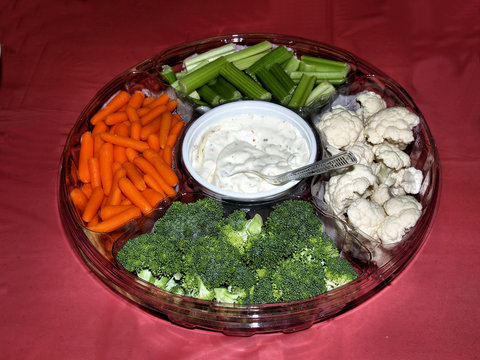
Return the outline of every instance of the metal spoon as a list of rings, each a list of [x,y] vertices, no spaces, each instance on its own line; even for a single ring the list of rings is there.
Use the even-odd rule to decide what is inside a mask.
[[[244,170],[233,173],[231,176],[241,173],[251,174],[262,178],[268,182],[275,185],[280,185],[288,182],[294,180],[302,179],[311,176],[323,173],[357,164],[357,159],[353,153],[349,151],[347,151],[316,162],[287,172],[276,175],[267,175],[254,170]]]

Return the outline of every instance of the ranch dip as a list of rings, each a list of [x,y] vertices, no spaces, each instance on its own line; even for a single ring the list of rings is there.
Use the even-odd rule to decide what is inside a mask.
[[[193,144],[190,155],[190,161],[194,170],[208,182],[223,189],[244,193],[253,193],[266,191],[275,187],[259,177],[251,174],[237,173],[246,170],[256,170],[269,175],[279,174],[306,165],[310,155],[310,149],[307,141],[295,127],[283,120],[268,115],[248,114],[240,114],[223,120],[207,128],[197,141]]]

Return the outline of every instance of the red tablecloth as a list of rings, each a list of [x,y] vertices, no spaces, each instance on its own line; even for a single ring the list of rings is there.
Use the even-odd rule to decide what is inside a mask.
[[[480,249],[478,169],[480,165],[480,92],[480,3],[476,0],[450,1],[321,0],[220,2],[216,0],[164,2],[122,0],[106,1],[21,0],[0,2],[0,32],[2,71],[0,94],[0,206],[2,213],[0,224],[1,243],[0,258],[0,357],[4,359],[205,359],[210,358],[247,359],[457,359],[478,358],[479,302]],[[91,273],[70,247],[58,216],[56,198],[59,161],[66,137],[84,106],[107,81],[136,63],[175,44],[211,36],[240,32],[272,32],[305,37],[342,47],[377,66],[399,82],[411,95],[425,116],[439,148],[442,171],[440,208],[426,243],[407,269],[386,288],[364,304],[340,316],[304,331],[287,335],[279,333],[240,338],[202,330],[188,330],[147,313],[112,292]]]

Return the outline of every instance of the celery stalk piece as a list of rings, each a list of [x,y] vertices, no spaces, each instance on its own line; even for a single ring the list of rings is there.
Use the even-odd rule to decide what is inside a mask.
[[[212,49],[200,54],[191,57],[184,60],[184,65],[187,71],[190,66],[196,64],[194,63],[200,62],[206,60],[210,62],[218,58],[218,57],[226,55],[235,51],[235,46],[233,43],[229,43],[222,46]]]
[[[247,57],[232,62],[236,67],[243,71],[269,52],[269,50]]]
[[[310,75],[319,80],[345,80],[346,76],[346,72],[342,70],[338,70],[340,71],[330,71],[314,72],[310,72],[294,71],[289,73],[291,79],[295,81],[296,80],[300,80],[303,75],[306,74]]]
[[[261,53],[268,51],[272,48],[272,44],[268,41],[263,41],[261,42],[256,44],[245,48],[241,50],[232,53],[225,56],[228,62],[233,62]]]
[[[290,51],[289,51],[283,46],[278,46],[278,47],[269,52],[245,70],[247,74],[254,78],[257,70],[263,67],[267,69],[274,63],[283,63],[289,60],[293,55]]]
[[[294,88],[295,88],[295,84],[288,74],[285,71],[281,65],[277,63],[271,65],[269,72],[270,71],[271,72],[273,76],[275,76],[282,85],[289,93],[293,92]]]
[[[202,60],[190,65],[187,67],[185,67],[187,72],[190,72],[195,70],[209,63],[211,61],[207,60]],[[211,59],[214,60],[216,59]]]
[[[297,71],[299,67],[301,61],[295,56],[292,56],[283,66],[284,71],[288,73],[288,72]]]
[[[215,79],[209,82],[209,85],[211,89],[221,96],[220,102],[232,101],[233,100],[238,100],[242,98],[242,94],[230,83],[221,76],[220,76]]]
[[[318,101],[327,99],[328,98],[335,93],[336,90],[335,90],[334,86],[327,81],[325,80],[324,80],[314,87],[310,94],[307,98],[304,105],[306,106],[310,106],[314,103]]]
[[[217,93],[208,85],[203,85],[197,89],[197,91],[201,98],[203,100],[209,104],[213,106],[215,106],[219,104],[221,100],[221,96]]]
[[[283,85],[280,80],[276,77],[274,75],[271,71],[266,69],[263,67],[256,71],[256,75],[261,84],[271,93],[273,97],[281,103],[284,104],[288,103],[291,93],[291,88],[287,90]]]
[[[164,80],[165,79],[170,85],[173,84],[177,79],[177,78],[171,66],[167,65],[163,65],[160,73]]]
[[[222,66],[228,61],[223,56],[191,72],[188,72],[184,77],[179,80],[179,84],[180,88],[183,93],[188,94],[197,89],[201,86],[207,84],[211,80],[217,77]]]
[[[302,55],[304,56],[301,56],[301,61],[305,63],[306,65],[310,65],[314,66],[318,68],[319,69],[315,71],[325,71],[320,69],[333,69],[338,68],[348,70],[349,67],[347,63],[334,60],[327,59],[316,57],[306,55]]]
[[[314,86],[315,82],[315,78],[307,73],[304,73],[297,86],[288,105],[289,106],[294,108],[298,108],[304,106],[305,102],[312,90]]]
[[[253,99],[267,100],[271,100],[271,93],[266,90],[255,81],[246,74],[237,68],[231,62],[227,62],[223,64],[220,70],[220,75],[221,75],[241,92],[247,97]]]

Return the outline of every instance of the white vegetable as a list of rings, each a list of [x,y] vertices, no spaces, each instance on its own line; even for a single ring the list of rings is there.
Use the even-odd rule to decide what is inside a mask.
[[[319,121],[316,125],[317,127],[323,134],[327,143],[332,146],[338,149],[344,149],[358,141],[362,141],[364,138],[363,123],[361,118],[354,112],[340,106],[336,106],[331,111],[322,115]]]
[[[375,187],[370,197],[371,200],[380,205],[383,205],[386,201],[390,199],[391,197],[389,190],[389,186],[385,184],[379,184],[379,185]]]
[[[361,197],[369,195],[368,190],[372,188],[377,183],[377,179],[370,167],[363,165],[354,165],[352,170],[338,175],[332,176],[326,184],[324,198],[325,202],[331,206],[336,215],[343,215],[350,204]]]
[[[399,185],[404,189],[406,193],[411,194],[418,194],[422,185],[423,177],[422,171],[419,170],[413,167],[406,168],[404,171],[403,177]]]
[[[356,112],[365,122],[369,117],[381,110],[386,109],[386,103],[381,96],[371,91],[367,91],[359,94],[356,98],[357,102],[359,102],[361,106]]]
[[[412,196],[408,195],[393,197],[384,203],[384,208],[387,215],[383,223],[379,228],[377,233],[381,241],[385,244],[392,244],[401,241],[406,232],[412,227],[414,226],[421,214],[422,205]]]
[[[354,201],[348,208],[347,213],[349,222],[355,227],[375,239],[379,240],[377,232],[379,228],[382,224],[386,216],[386,214],[383,207],[372,201],[362,198],[361,198]]]
[[[395,144],[401,149],[405,149],[406,146],[414,140],[412,129],[419,123],[419,117],[404,107],[392,107],[381,110],[370,117],[367,121],[365,127],[365,133],[367,140],[372,144],[379,144],[385,141]]]
[[[404,152],[397,147],[389,143],[384,142],[378,145],[373,146],[373,152],[377,160],[382,162],[388,167],[397,171],[403,168],[410,166],[410,159],[409,155]]]
[[[356,142],[352,145],[345,149],[350,151],[355,155],[357,159],[359,164],[367,165],[371,165],[373,163],[374,159],[374,155],[373,150],[371,145],[365,142]]]

